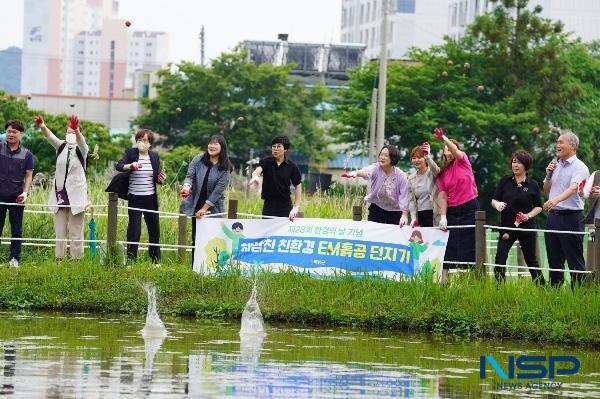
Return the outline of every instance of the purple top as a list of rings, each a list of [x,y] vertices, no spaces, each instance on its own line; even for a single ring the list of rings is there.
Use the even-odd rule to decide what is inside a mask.
[[[373,203],[385,210],[390,211],[408,211],[409,207],[408,194],[408,179],[406,174],[398,168],[394,167],[393,174],[387,175],[379,164],[375,163],[364,169],[369,176],[371,182],[369,191],[364,200],[368,202]]]
[[[553,173],[551,179],[551,186],[548,199],[552,199],[563,193],[566,190],[574,183],[578,184],[586,180],[589,176],[589,168],[574,155],[566,160],[559,160]],[[553,209],[558,210],[584,210],[584,204],[583,200],[576,191],[569,197],[565,200],[557,204]]]

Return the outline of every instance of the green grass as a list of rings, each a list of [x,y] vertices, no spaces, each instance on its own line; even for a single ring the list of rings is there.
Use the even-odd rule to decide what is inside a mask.
[[[277,274],[264,273],[256,276],[261,309],[267,321],[397,330],[475,337],[507,338],[540,342],[600,346],[600,287],[570,289],[538,288],[528,280],[516,279],[498,287],[491,279],[477,280],[470,274],[455,276],[448,285],[410,281],[399,282],[341,277],[337,279],[316,279],[299,273],[285,272]],[[15,309],[129,313],[144,314],[147,305],[141,282],[151,282],[157,286],[159,294],[158,308],[161,313],[202,318],[239,319],[251,291],[252,279],[234,273],[216,276],[202,276],[177,263],[164,263],[162,268],[155,270],[142,261],[131,268],[102,266],[87,261],[55,263],[49,260],[34,265],[27,264],[18,269],[0,268],[0,308]]]

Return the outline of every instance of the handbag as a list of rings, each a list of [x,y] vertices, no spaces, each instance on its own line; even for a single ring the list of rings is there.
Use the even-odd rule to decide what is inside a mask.
[[[67,149],[67,159],[65,171],[65,175],[62,189],[58,190],[56,183],[56,178],[54,181],[55,189],[55,193],[57,201],[57,205],[70,205],[70,203],[66,188],[66,183],[68,172],[69,165],[70,161],[70,150]]]

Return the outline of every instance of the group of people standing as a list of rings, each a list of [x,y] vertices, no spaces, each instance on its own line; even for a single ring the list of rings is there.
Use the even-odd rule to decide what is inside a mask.
[[[579,140],[573,132],[565,131],[559,136],[556,147],[557,158],[547,166],[543,189],[549,200],[542,204],[540,186],[527,174],[533,163],[533,157],[525,150],[515,151],[510,158],[511,172],[502,178],[496,187],[491,204],[500,214],[501,224],[495,263],[495,275],[499,282],[505,279],[505,265],[510,248],[518,239],[533,279],[540,284],[545,284],[536,256],[537,239],[535,218],[544,210],[549,213],[546,228],[557,232],[544,233],[550,269],[563,270],[565,260],[572,271],[585,271],[583,252],[583,234],[564,234],[559,231],[584,232],[584,198],[591,198],[587,222],[600,217],[600,174],[597,170],[590,178],[588,167],[576,157]],[[434,161],[429,143],[414,147],[409,155],[415,171],[408,175],[397,167],[401,154],[397,147],[386,144],[379,152],[378,162],[360,170],[347,173],[345,177],[361,177],[370,181],[368,193],[364,200],[369,203],[368,221],[403,226],[450,228],[443,269],[443,280],[447,279],[448,269],[475,262],[475,235],[473,227],[455,228],[475,225],[475,214],[479,209],[478,191],[469,157],[456,140],[448,138],[442,129],[437,128],[432,136],[444,143],[441,167]],[[48,201],[49,207],[54,213],[54,227],[57,240],[55,254],[57,259],[64,259],[69,236],[71,259],[83,258],[83,235],[84,213],[89,204],[85,171],[89,149],[76,118],[72,117],[62,140],[49,130],[41,116],[34,118],[43,135],[56,152],[55,175]],[[129,202],[127,237],[127,253],[129,258],[136,259],[141,231],[141,218],[145,218],[149,239],[149,254],[154,264],[160,263],[160,232],[157,187],[165,181],[166,173],[161,169],[159,153],[150,149],[154,143],[154,132],[141,128],[135,135],[135,147],[126,149],[124,155],[116,164],[117,172],[106,191],[113,192]],[[13,240],[10,247],[9,263],[17,268],[20,261],[23,211],[32,180],[34,161],[32,153],[20,145],[24,127],[21,121],[11,120],[5,123],[6,140],[0,147],[0,235],[8,212]],[[181,190],[182,212],[192,218],[192,243],[196,237],[196,219],[211,214],[223,214],[225,193],[232,168],[225,138],[219,134],[209,137],[205,153],[198,155],[191,161]],[[297,218],[302,200],[301,174],[297,166],[287,156],[291,143],[286,135],[273,137],[271,144],[271,155],[261,159],[249,182],[250,187],[258,187],[262,175],[263,216]],[[550,284],[561,285],[565,276],[559,271],[550,271]],[[581,282],[582,273],[572,273],[572,282]]]
[[[563,282],[565,259],[571,271],[572,285],[583,281],[585,266],[583,254],[583,237],[584,225],[584,198],[591,198],[587,222],[600,217],[600,173],[595,172],[589,180],[588,167],[576,157],[579,140],[573,132],[565,131],[558,138],[556,149],[557,159],[548,165],[543,191],[550,198],[542,204],[540,185],[527,174],[533,164],[533,157],[525,150],[515,151],[510,157],[511,173],[502,178],[496,187],[491,204],[499,212],[501,220],[495,262],[495,276],[499,282],[505,280],[505,267],[509,251],[518,239],[533,280],[540,285],[545,283],[536,255],[537,235],[535,231],[527,231],[537,228],[536,217],[544,210],[549,213],[546,227],[545,240],[550,270],[550,284],[559,287]],[[396,167],[400,157],[400,151],[393,145],[386,145],[379,152],[378,162],[362,169],[345,174],[346,177],[362,177],[370,181],[366,202],[370,203],[368,220],[380,223],[427,227],[450,228],[444,260],[442,279],[447,281],[448,269],[475,263],[475,231],[472,227],[475,223],[475,214],[479,210],[478,191],[469,157],[456,140],[448,138],[442,129],[436,128],[433,137],[444,143],[441,167],[436,164],[431,155],[430,145],[426,142],[412,149],[410,155],[415,171],[408,176]]]

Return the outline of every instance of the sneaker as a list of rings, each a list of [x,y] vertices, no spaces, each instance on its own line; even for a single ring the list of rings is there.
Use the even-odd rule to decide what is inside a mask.
[[[9,265],[12,267],[18,268],[19,266],[19,261],[17,259],[13,258],[9,261]]]
[[[161,266],[161,264],[159,263],[154,263],[153,266],[155,268],[160,268]]]

